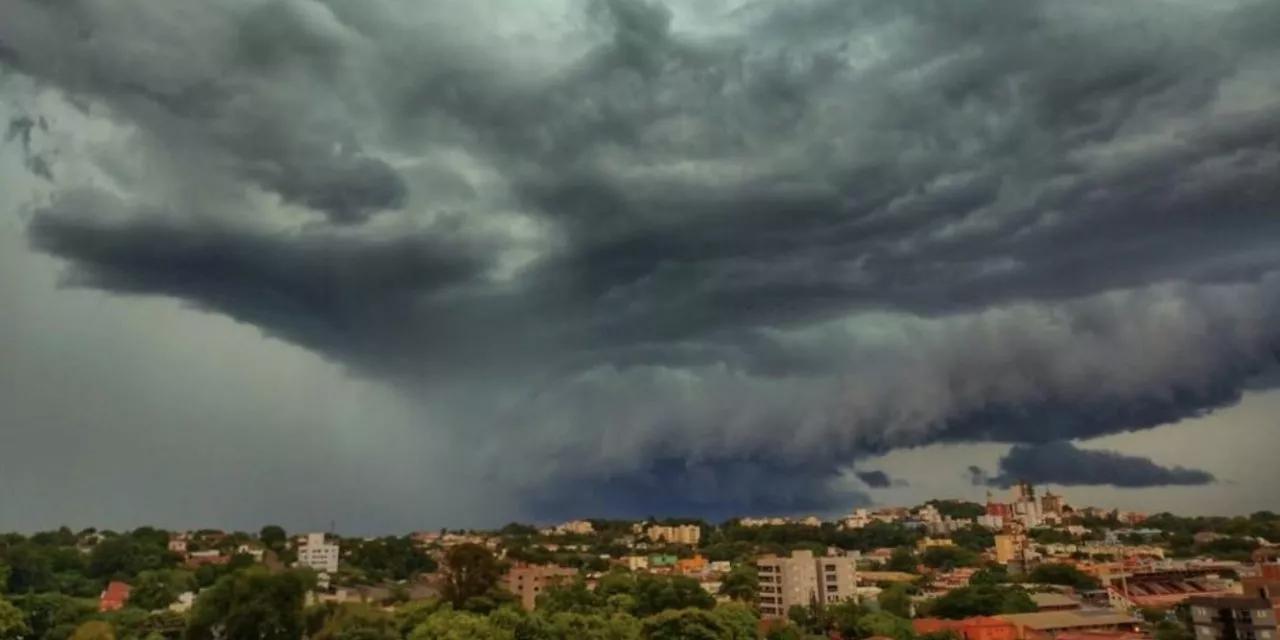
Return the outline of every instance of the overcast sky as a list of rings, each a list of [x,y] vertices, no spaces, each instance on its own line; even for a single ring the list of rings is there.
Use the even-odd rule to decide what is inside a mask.
[[[1276,507],[1280,438],[1280,3],[1261,1],[867,2],[852,0],[282,0],[66,1],[0,1],[0,530],[57,526],[328,527],[363,533],[589,516],[839,513],[859,505],[984,496],[1019,477],[1051,485],[1076,503],[1193,513],[1238,513]]]

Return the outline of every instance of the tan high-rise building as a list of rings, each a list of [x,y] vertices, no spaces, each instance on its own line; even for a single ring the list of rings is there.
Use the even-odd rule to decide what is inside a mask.
[[[544,590],[556,584],[570,582],[578,573],[575,569],[548,565],[528,565],[520,564],[509,569],[503,579],[503,585],[508,591],[517,596],[523,608],[527,610],[533,610],[536,605],[536,599]]]
[[[857,575],[855,557],[841,556],[815,556],[809,550],[797,550],[789,557],[767,556],[758,559],[756,563],[759,580],[757,603],[762,616],[768,618],[785,617],[792,606],[821,606],[838,603],[853,598],[856,594]]]
[[[1025,544],[1025,539],[1020,533],[1002,533],[994,536],[995,561],[1000,564],[1008,564],[1022,559],[1023,547]]]
[[[701,529],[697,524],[667,526],[654,524],[648,527],[645,531],[647,538],[654,542],[665,542],[671,544],[697,545],[700,539]]]

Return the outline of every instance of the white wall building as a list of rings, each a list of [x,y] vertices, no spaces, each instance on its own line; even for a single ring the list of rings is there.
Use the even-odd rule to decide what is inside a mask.
[[[855,597],[857,583],[856,556],[826,556],[816,557],[809,550],[795,550],[790,557],[766,556],[756,561],[759,583],[757,603],[762,616],[768,618],[784,617],[791,606],[808,606],[815,601],[821,605],[838,603]]]
[[[339,545],[326,542],[324,533],[312,533],[307,535],[306,540],[297,547],[297,564],[321,572],[335,573],[338,569],[339,557],[340,550]]]

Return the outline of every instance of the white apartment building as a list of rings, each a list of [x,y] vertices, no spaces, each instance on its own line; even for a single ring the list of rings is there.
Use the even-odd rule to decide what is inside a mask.
[[[759,581],[757,604],[763,618],[785,617],[791,606],[808,606],[815,603],[820,606],[838,603],[855,597],[857,580],[856,556],[826,556],[816,557],[810,550],[795,550],[790,557],[766,556],[756,561]]]
[[[338,570],[340,546],[326,542],[325,533],[310,533],[297,549],[297,565],[307,567],[322,572],[333,573]]]

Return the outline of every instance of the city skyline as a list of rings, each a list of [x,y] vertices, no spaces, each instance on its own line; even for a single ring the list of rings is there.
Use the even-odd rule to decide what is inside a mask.
[[[602,517],[824,514],[935,497],[975,498],[1016,478],[1047,485],[1087,503],[1153,512],[1237,514],[1273,508],[1280,408],[1280,84],[1275,2],[884,3],[841,0],[544,0],[517,3],[245,1],[104,5],[16,0],[0,8],[0,462],[0,530],[127,524],[257,526],[268,521],[314,531],[334,520],[359,533]]]

